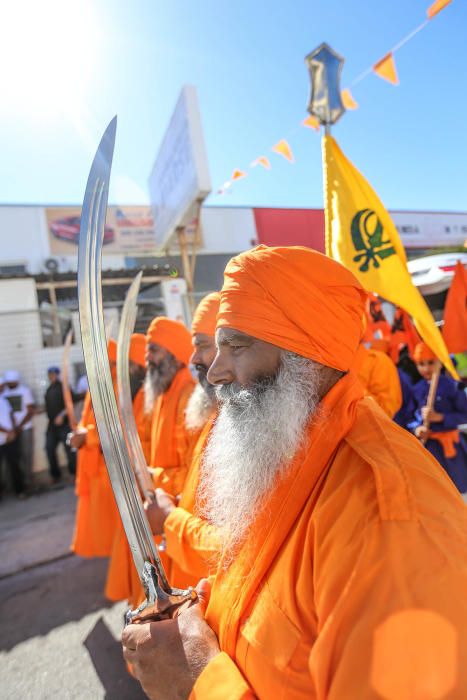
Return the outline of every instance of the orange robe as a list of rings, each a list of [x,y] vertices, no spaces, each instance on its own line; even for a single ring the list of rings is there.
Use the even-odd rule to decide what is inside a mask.
[[[150,463],[154,470],[153,477],[155,488],[160,487],[172,495],[177,496],[181,493],[190,461],[190,452],[194,445],[194,435],[187,430],[185,423],[185,409],[194,387],[194,381],[187,367],[178,371],[168,390],[157,398],[152,417],[151,442],[151,458]]]
[[[173,496],[177,496],[181,494],[198,434],[188,431],[185,422],[185,410],[194,386],[194,381],[188,368],[183,368],[177,373],[168,390],[157,399],[152,416],[150,462],[153,468],[153,477],[154,488],[160,487]],[[176,566],[165,551],[159,551],[160,557],[170,583],[174,574],[182,587],[196,584],[197,580],[190,576],[178,573]],[[139,605],[145,597],[138,579],[132,579],[133,587],[129,602],[133,609]],[[157,547],[161,544],[162,538],[158,536],[154,539]]]
[[[151,439],[151,464],[154,468],[153,480],[155,488],[161,487],[168,493],[174,496],[178,496],[182,493],[193,453],[199,433],[193,433],[187,429],[185,419],[185,410],[194,387],[194,381],[188,368],[183,368],[177,374],[168,390],[157,399],[153,415]],[[198,579],[180,570],[177,564],[163,551],[160,556],[166,571],[169,582],[173,585],[176,578],[179,588],[185,588],[191,585],[196,585]],[[162,538],[156,537],[156,543],[160,543]]]
[[[75,526],[71,548],[74,553],[80,556],[87,557],[95,556],[94,540],[92,528],[91,513],[91,483],[98,473],[100,454],[100,446],[89,392],[87,392],[84,403],[81,418],[77,429],[87,429],[85,444],[78,450],[77,459],[76,486],[77,506],[75,522]]]
[[[133,560],[120,517],[119,517],[114,535],[105,588],[105,594],[107,598],[113,601],[125,600],[131,598],[134,590],[141,587],[140,581]],[[133,402],[133,409],[138,432],[146,462],[149,462],[150,450],[150,417],[144,414],[144,391],[142,388],[136,395]]]
[[[358,377],[362,384],[366,394],[372,397],[390,418],[394,416],[400,408],[402,404],[402,392],[399,378],[397,370],[393,362],[386,354],[375,349],[367,349],[364,345],[360,345],[356,354],[354,369],[357,373]]]
[[[467,508],[448,477],[416,439],[387,418],[368,397],[364,399],[358,382],[351,372],[340,380],[323,399],[321,417],[307,427],[309,440],[297,453],[287,474],[258,515],[251,534],[228,569],[219,566],[205,618],[217,634],[222,652],[206,666],[197,681],[190,697],[197,700],[238,700],[247,698],[301,700],[410,700],[417,698],[467,698]]]
[[[112,543],[119,516],[110,481],[101,448],[94,414],[88,392],[83,409],[83,417],[79,423],[87,430],[85,445],[78,451],[77,482],[77,489],[78,501],[75,534],[71,549],[77,554],[89,557],[105,557],[110,556],[112,549]]]
[[[179,504],[169,515],[164,524],[167,553],[173,562],[171,584],[176,587],[181,587],[187,573],[196,580],[209,576],[217,567],[219,550],[220,546],[216,528],[200,517],[194,514],[199,477],[200,467],[204,449],[210,433],[215,416],[212,416],[207,422],[198,438]]]

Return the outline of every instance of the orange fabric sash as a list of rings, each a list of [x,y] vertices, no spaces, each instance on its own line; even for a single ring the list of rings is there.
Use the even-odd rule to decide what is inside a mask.
[[[145,458],[147,462],[149,462],[150,454],[151,428],[151,416],[144,414],[144,400],[145,396],[143,387],[137,393],[133,400],[133,411],[138,433]]]
[[[180,395],[187,386],[194,386],[194,381],[188,368],[184,367],[178,371],[167,392],[157,398],[152,419],[151,444],[151,457],[150,464],[154,467],[172,467],[178,464],[176,433],[177,412]]]
[[[317,420],[310,423],[307,432],[308,444],[299,450],[290,466],[288,473],[268,499],[266,506],[262,508],[252,528],[252,535],[241,548],[233,563],[226,570],[220,565],[213,586],[209,605],[205,617],[212,628],[217,632],[222,650],[234,657],[239,626],[243,615],[291,529],[318,482],[324,475],[335,451],[342,440],[350,430],[355,419],[357,403],[363,396],[362,388],[354,373],[350,372],[339,381],[324,398],[320,405],[321,413]]]
[[[455,457],[457,453],[456,446],[454,446],[460,442],[460,438],[459,429],[449,431],[441,432],[428,431],[428,439],[436,440],[440,443],[445,457],[447,458],[451,458]]]
[[[193,454],[191,464],[185,482],[180,501],[179,506],[190,513],[194,513],[196,501],[196,495],[198,486],[200,471],[201,460],[211,429],[216,417],[215,412],[207,421],[202,430],[197,441]]]

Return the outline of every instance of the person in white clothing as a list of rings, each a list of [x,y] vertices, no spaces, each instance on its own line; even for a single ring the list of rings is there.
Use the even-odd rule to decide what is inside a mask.
[[[20,461],[22,468],[25,481],[27,486],[31,486],[33,466],[33,426],[32,419],[35,409],[35,402],[31,389],[20,381],[20,375],[18,371],[14,370],[9,370],[4,373],[5,388],[2,396],[7,399],[10,404],[13,411],[13,415],[14,425],[19,442],[19,447]]]
[[[19,444],[14,425],[12,411],[11,407],[7,399],[0,395],[0,469],[5,460],[10,472],[10,476],[13,487],[17,496],[24,497],[24,483],[19,461]]]

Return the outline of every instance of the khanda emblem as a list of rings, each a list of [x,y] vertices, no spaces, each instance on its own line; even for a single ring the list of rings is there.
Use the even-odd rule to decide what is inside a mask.
[[[383,240],[384,231],[383,226],[375,211],[368,209],[364,209],[357,212],[353,218],[351,224],[351,231],[352,241],[355,248],[360,253],[353,258],[353,262],[362,262],[359,267],[360,271],[365,272],[369,270],[370,264],[375,268],[380,268],[380,261],[394,254],[395,250],[390,240]]]

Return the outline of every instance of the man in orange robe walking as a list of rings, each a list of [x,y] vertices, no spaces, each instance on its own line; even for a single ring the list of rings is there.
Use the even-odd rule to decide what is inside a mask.
[[[396,366],[387,354],[373,347],[368,348],[361,342],[357,351],[353,367],[362,385],[367,396],[371,396],[389,417],[393,418],[402,405],[402,390]],[[382,340],[375,342],[383,343],[387,341]]]
[[[223,555],[211,588],[206,580],[198,586],[200,601],[169,621],[127,626],[122,635],[125,658],[132,663],[147,695],[154,700],[188,697],[204,700],[271,698],[334,700],[404,700],[467,697],[467,508],[448,477],[416,439],[387,418],[364,393],[351,367],[361,338],[365,293],[354,276],[337,262],[302,247],[272,248],[260,246],[231,260],[226,268],[216,332],[218,351],[207,377],[215,386],[221,408],[205,454],[200,489],[206,500],[205,516],[222,531]]]
[[[117,521],[117,511],[100,445],[98,433],[89,392],[87,392],[78,429],[71,435],[70,446],[78,450],[76,482],[77,507],[74,533],[71,548],[76,555],[87,557],[110,556],[112,539]],[[111,338],[108,342],[108,354],[111,372],[115,384],[117,345]]]
[[[195,447],[180,499],[177,505],[163,489],[156,489],[154,501],[148,506],[147,512],[154,535],[165,535],[167,555],[172,559],[171,580],[172,586],[181,587],[186,580],[186,573],[193,577],[194,582],[207,575],[216,564],[219,551],[219,542],[215,528],[202,518],[195,514],[196,494],[199,480],[200,464],[205,446],[212,427],[216,412],[214,388],[207,380],[207,373],[216,353],[215,337],[216,323],[220,297],[219,293],[211,293],[202,299],[195,312],[192,323],[192,335],[194,351],[191,357],[191,362],[197,370],[199,382],[195,387],[188,402],[185,414],[185,422],[188,429],[199,435]]]

